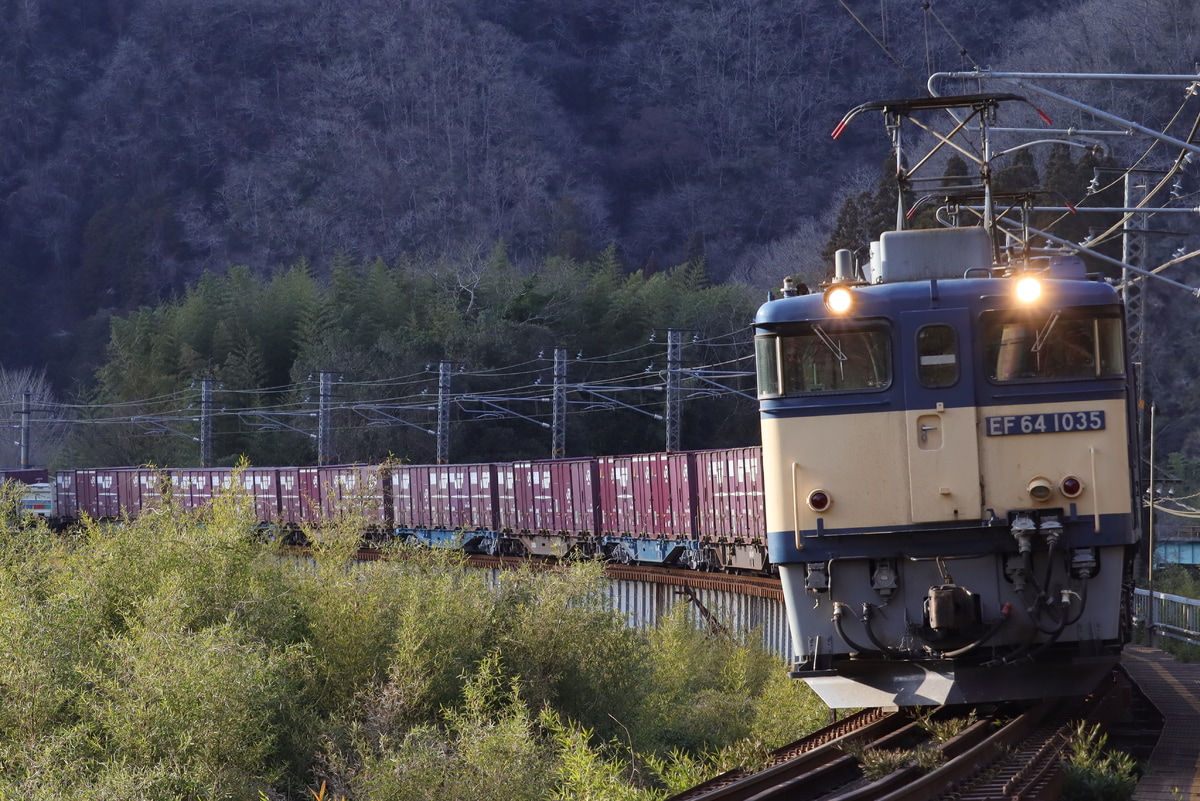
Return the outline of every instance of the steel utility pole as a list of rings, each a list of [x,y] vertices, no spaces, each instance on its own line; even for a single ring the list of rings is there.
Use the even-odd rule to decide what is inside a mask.
[[[680,446],[681,412],[680,405],[681,383],[681,368],[682,332],[674,329],[668,329],[666,404],[666,451],[679,451]]]
[[[30,419],[30,406],[31,392],[27,389],[23,394],[21,410],[20,443],[20,465],[22,469],[28,469],[30,466],[30,435],[29,431]]]
[[[332,383],[331,373],[327,371],[320,371],[319,376],[318,441],[318,465],[325,465],[329,463],[331,456],[331,405]]]
[[[556,348],[554,352],[553,383],[552,448],[552,458],[559,459],[565,456],[566,393],[566,349]]]
[[[200,462],[202,467],[213,467],[212,415],[213,379],[203,378],[201,382],[200,438]]]
[[[1130,348],[1130,358],[1135,370],[1141,370],[1144,355],[1143,294],[1145,289],[1144,278],[1129,268],[1143,266],[1145,249],[1145,233],[1147,226],[1147,213],[1142,211],[1130,215],[1124,226],[1122,237],[1122,260],[1127,265],[1123,268],[1122,283],[1125,302],[1127,332]],[[1124,204],[1127,209],[1138,206],[1146,194],[1145,182],[1150,177],[1143,172],[1128,171],[1124,177]],[[1140,197],[1135,197],[1135,189],[1141,189]],[[1139,374],[1139,403],[1142,400]],[[1139,442],[1145,440],[1139,435]]]
[[[450,395],[451,367],[451,361],[442,360],[439,365],[437,441],[436,452],[436,464],[447,464],[449,460]]]

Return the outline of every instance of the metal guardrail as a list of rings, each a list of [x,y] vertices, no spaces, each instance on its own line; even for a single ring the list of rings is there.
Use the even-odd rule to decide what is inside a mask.
[[[1155,634],[1200,647],[1200,600],[1155,591],[1152,608],[1149,590],[1138,588],[1134,591],[1133,606],[1133,616],[1135,624],[1145,627],[1146,632],[1151,636]]]

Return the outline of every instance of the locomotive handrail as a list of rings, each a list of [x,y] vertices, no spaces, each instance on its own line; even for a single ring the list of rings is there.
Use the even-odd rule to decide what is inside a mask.
[[[793,503],[794,533],[795,545],[798,550],[803,550],[804,548],[800,525],[799,498],[798,484],[797,482],[799,467],[798,463],[792,461],[792,479]]]
[[[1091,477],[1091,483],[1093,488],[1099,487],[1096,461],[1096,449],[1095,445],[1089,445]],[[1101,530],[1099,504],[1097,498],[1093,496],[1091,500],[1093,508],[1093,514],[1094,532],[1099,534]]]

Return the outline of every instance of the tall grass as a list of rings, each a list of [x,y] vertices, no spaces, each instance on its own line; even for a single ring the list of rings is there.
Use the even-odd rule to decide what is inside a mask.
[[[746,641],[710,637],[682,612],[657,632],[636,633],[609,607],[600,565],[582,564],[552,571],[518,570],[492,582],[486,572],[467,569],[453,553],[392,549],[388,560],[360,564],[351,558],[364,522],[352,509],[307,531],[318,558],[298,560],[252,537],[251,502],[235,488],[201,512],[184,511],[168,495],[159,508],[124,526],[89,521],[69,535],[57,535],[19,514],[0,488],[0,785],[0,798],[300,799],[325,782],[330,798],[377,799],[654,798],[796,737],[825,717],[824,708],[784,675],[782,665]]]

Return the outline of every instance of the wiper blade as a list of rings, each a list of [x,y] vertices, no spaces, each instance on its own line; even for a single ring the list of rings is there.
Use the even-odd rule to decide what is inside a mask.
[[[846,361],[847,357],[838,344],[818,325],[813,325],[813,329],[819,338],[829,349],[839,361]]]
[[[1038,353],[1045,347],[1048,338],[1052,330],[1060,316],[1059,312],[1054,312],[1036,336],[1034,345],[1032,347],[1031,352]]]

